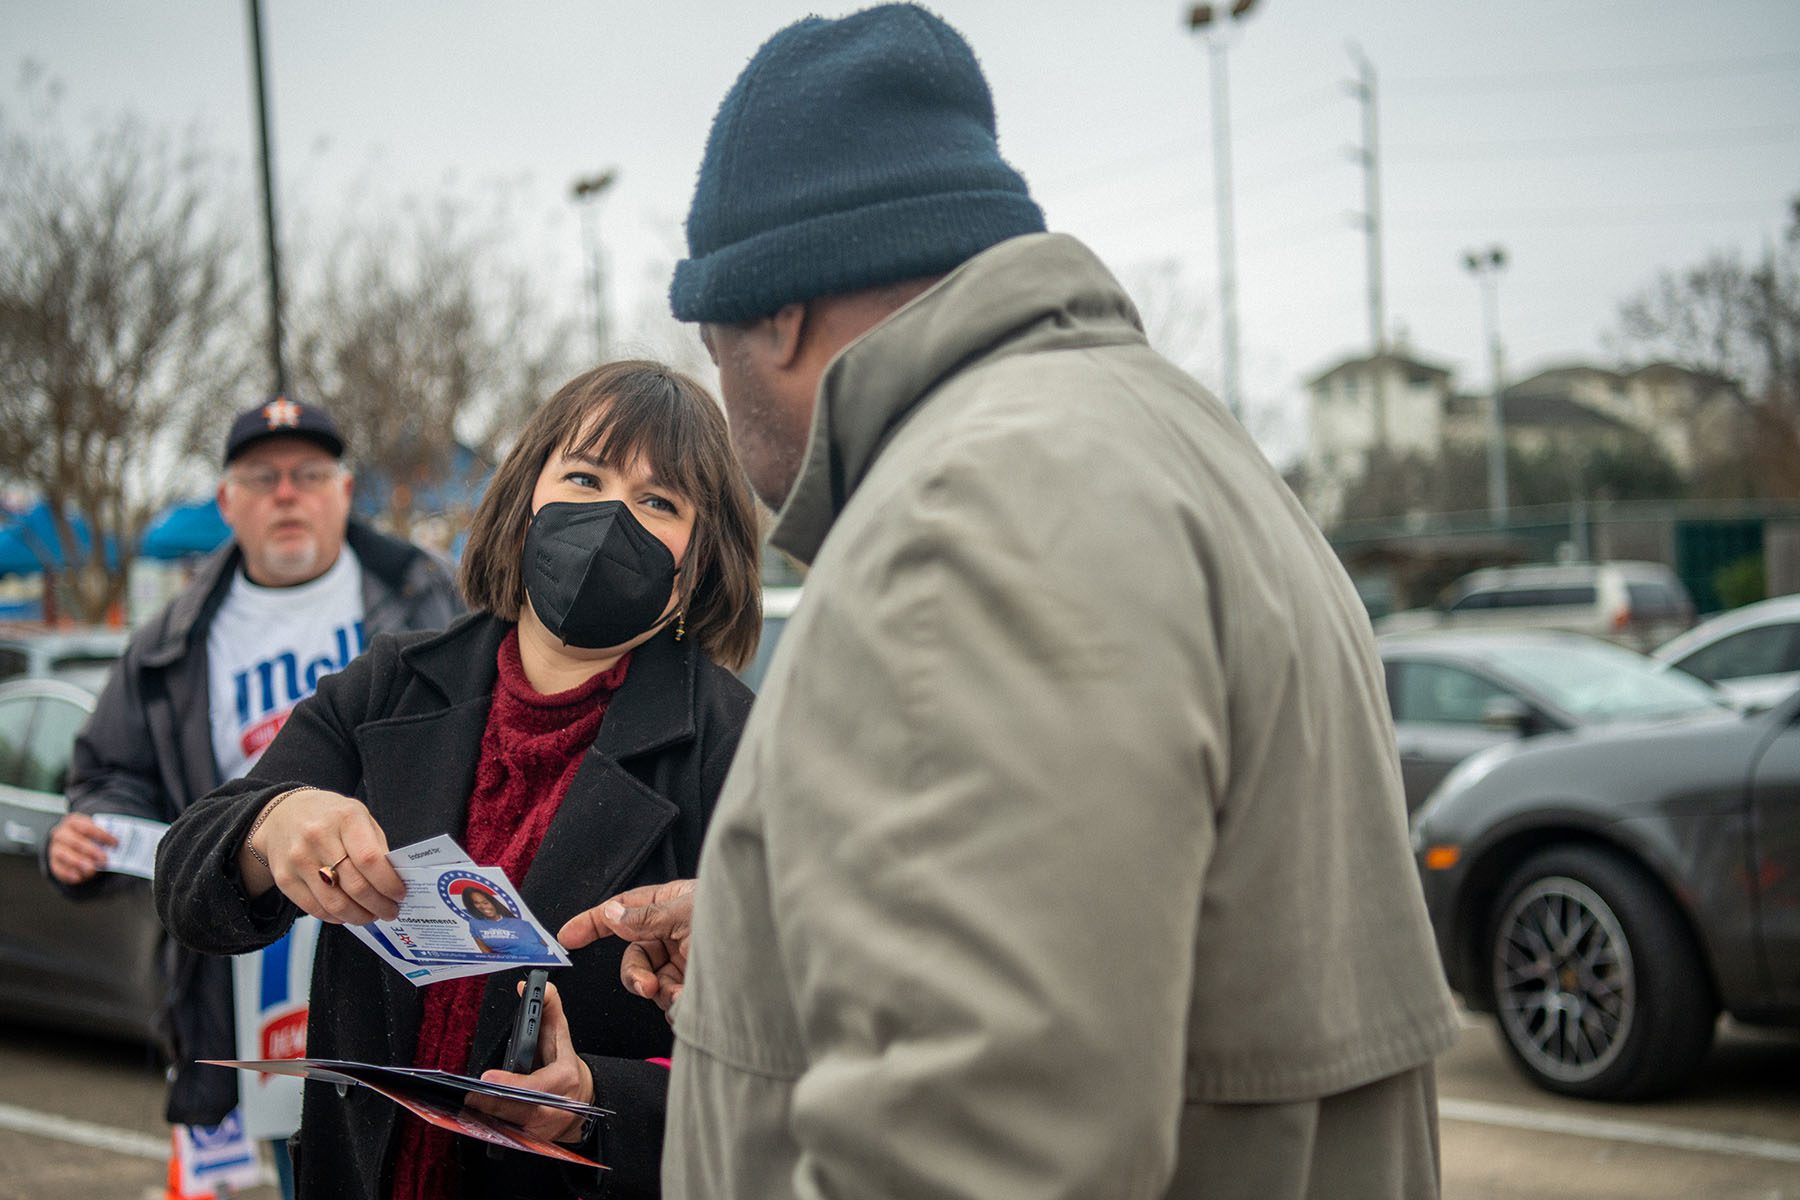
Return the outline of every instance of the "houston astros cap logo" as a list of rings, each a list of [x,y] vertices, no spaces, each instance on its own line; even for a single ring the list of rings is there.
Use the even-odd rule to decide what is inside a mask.
[[[262,411],[270,429],[285,427],[298,427],[301,410],[299,405],[283,397],[265,405]]]

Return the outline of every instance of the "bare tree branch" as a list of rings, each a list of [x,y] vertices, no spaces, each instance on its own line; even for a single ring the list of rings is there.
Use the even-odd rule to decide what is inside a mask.
[[[458,439],[491,457],[567,372],[574,330],[568,321],[550,314],[528,274],[505,261],[500,230],[472,225],[463,207],[448,201],[338,233],[320,268],[316,286],[301,296],[293,311],[296,380],[304,395],[327,407],[342,426],[354,452],[376,457],[380,472],[391,484],[386,521],[403,536],[410,531],[419,493],[449,480]]]
[[[1646,354],[1746,384],[1749,395],[1795,421],[1800,421],[1800,196],[1791,202],[1789,227],[1781,244],[1767,248],[1754,266],[1735,253],[1716,253],[1695,267],[1661,273],[1655,281],[1621,305],[1615,343],[1628,353]]]
[[[204,150],[196,144],[176,146],[124,118],[99,129],[87,147],[74,147],[55,116],[54,88],[30,82],[18,110],[0,109],[0,476],[42,493],[54,520],[63,562],[77,565],[71,578],[82,617],[97,621],[122,599],[135,546],[150,517],[171,499],[196,448],[195,433],[227,408],[244,385],[249,365],[240,317],[247,284],[237,265],[235,228]],[[75,526],[77,515],[92,535],[82,548]]]

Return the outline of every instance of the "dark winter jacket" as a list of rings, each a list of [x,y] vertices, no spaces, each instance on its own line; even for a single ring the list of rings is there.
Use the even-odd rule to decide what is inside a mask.
[[[206,636],[243,559],[234,541],[205,560],[188,588],[135,632],[74,746],[67,795],[72,813],[118,812],[169,822],[220,783],[212,742]],[[164,942],[164,1005],[159,1017],[177,1071],[167,1100],[166,1119],[183,1124],[216,1124],[238,1103],[236,1072],[192,1065],[196,1058],[236,1057],[230,963]],[[463,612],[463,605],[448,568],[424,550],[351,521],[346,537],[361,566],[366,634],[443,628]],[[66,887],[49,876],[45,840],[45,877],[73,900],[117,889],[144,887],[138,880],[106,872],[76,887]]]
[[[315,696],[301,704],[249,775],[223,786],[176,821],[159,849],[155,894],[159,913],[177,939],[210,953],[235,954],[266,945],[283,934],[299,911],[275,890],[250,902],[236,873],[237,852],[264,803],[291,786],[310,785],[361,798],[394,848],[446,833],[461,839],[507,623],[481,613],[436,636],[380,637],[347,669],[322,681]],[[702,837],[750,706],[751,693],[736,679],[666,630],[639,647],[519,889],[527,905],[550,930],[625,888],[695,875]],[[656,1007],[624,991],[617,978],[623,944],[610,938],[573,954],[571,968],[553,971],[577,1047],[593,1071],[597,1102],[618,1114],[601,1123],[584,1149],[610,1171],[569,1171],[545,1159],[511,1153],[491,1160],[480,1142],[458,1140],[467,1196],[656,1195],[668,1071],[645,1060],[670,1054],[672,1035]],[[307,1052],[313,1056],[392,1064],[412,1063],[422,1014],[422,993],[340,926],[325,925],[315,958]],[[398,1108],[372,1091],[308,1082],[305,1088],[298,1166],[298,1196],[387,1200]],[[488,975],[467,1069],[473,1075],[500,1064],[523,969]]]

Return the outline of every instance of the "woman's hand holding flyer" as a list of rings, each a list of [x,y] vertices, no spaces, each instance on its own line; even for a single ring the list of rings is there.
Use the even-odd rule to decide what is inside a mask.
[[[523,966],[569,966],[567,955],[525,905],[503,870],[476,865],[450,836],[442,835],[389,852],[387,858],[407,887],[395,917],[346,927],[416,986]]]

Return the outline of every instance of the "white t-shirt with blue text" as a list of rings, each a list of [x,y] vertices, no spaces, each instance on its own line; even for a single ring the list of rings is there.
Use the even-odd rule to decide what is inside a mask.
[[[333,566],[317,579],[293,587],[269,588],[253,584],[240,568],[208,631],[207,645],[213,749],[221,780],[236,778],[249,770],[301,700],[313,694],[321,677],[345,667],[364,647],[362,571],[354,553],[345,545]]]

